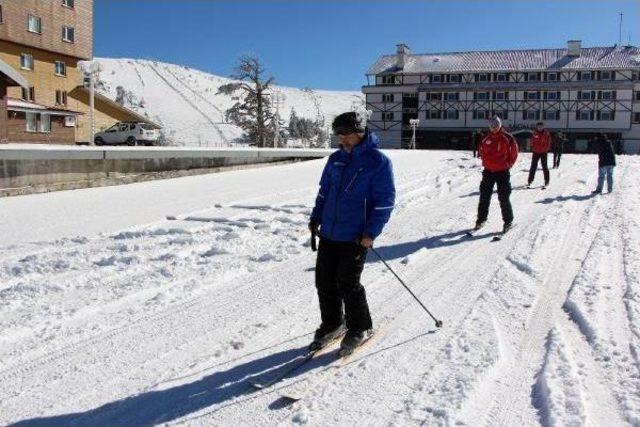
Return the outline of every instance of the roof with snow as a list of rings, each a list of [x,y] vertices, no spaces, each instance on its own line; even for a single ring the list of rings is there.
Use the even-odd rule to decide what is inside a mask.
[[[633,46],[611,46],[609,47],[598,47],[582,48],[580,56],[568,56],[568,48],[556,49],[538,49],[514,50],[457,52],[418,54],[408,54],[405,63],[404,69],[397,69],[396,64],[396,55],[383,55],[368,69],[367,75],[390,73],[460,72],[479,72],[561,70],[596,69],[619,69],[640,68],[640,48]]]

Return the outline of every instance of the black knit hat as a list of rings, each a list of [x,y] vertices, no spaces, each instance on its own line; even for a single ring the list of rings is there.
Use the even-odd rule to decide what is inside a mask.
[[[332,124],[332,128],[334,133],[338,134],[359,133],[364,133],[366,125],[366,115],[362,113],[354,112],[347,112],[339,115],[335,118]]]

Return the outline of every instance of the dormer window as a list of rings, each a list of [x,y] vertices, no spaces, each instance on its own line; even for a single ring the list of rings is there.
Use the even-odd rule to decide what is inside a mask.
[[[478,74],[477,77],[477,81],[480,82],[485,82],[489,81],[489,78],[488,74],[484,74]]]
[[[432,75],[431,80],[432,83],[441,83],[442,81],[442,76],[440,75]]]

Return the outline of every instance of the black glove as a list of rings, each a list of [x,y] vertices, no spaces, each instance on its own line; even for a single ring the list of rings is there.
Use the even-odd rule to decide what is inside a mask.
[[[310,221],[308,225],[309,231],[313,234],[318,234],[319,224],[313,221]]]

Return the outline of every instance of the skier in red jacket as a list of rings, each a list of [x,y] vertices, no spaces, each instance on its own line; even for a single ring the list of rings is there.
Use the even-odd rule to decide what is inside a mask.
[[[544,129],[544,125],[541,121],[536,124],[536,129],[532,138],[532,152],[533,152],[531,165],[528,178],[528,183],[527,188],[531,188],[531,185],[534,179],[537,168],[538,161],[541,161],[542,165],[545,183],[542,188],[545,189],[549,185],[550,177],[547,162],[547,157],[551,142],[551,135]]]
[[[517,160],[518,148],[515,138],[503,129],[500,118],[496,116],[490,120],[490,131],[481,142],[479,151],[484,169],[480,186],[480,197],[478,209],[478,213],[475,230],[480,229],[485,223],[488,217],[489,207],[494,187],[497,183],[497,191],[504,223],[503,232],[507,232],[512,227],[514,216],[509,197],[511,192],[510,170]]]

